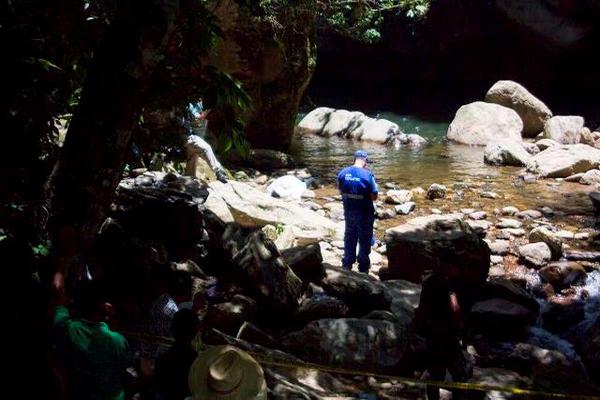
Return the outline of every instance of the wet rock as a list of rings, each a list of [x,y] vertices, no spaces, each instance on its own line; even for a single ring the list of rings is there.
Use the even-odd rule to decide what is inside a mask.
[[[567,177],[580,172],[584,172],[598,167],[600,164],[600,150],[584,144],[578,144],[574,145],[563,145],[551,147],[532,157],[530,161],[527,165],[527,170],[532,173],[541,175],[543,177],[550,178]]]
[[[501,212],[503,216],[504,215],[509,216],[513,216],[519,213],[519,209],[513,206],[509,206],[502,208]]]
[[[514,219],[500,219],[496,226],[497,227],[502,229],[503,228],[511,228],[516,229],[521,228],[523,224],[519,221]]]
[[[482,220],[487,218],[487,213],[484,211],[478,211],[476,212],[472,212],[468,215],[470,219],[477,220]]]
[[[559,146],[561,144],[554,140],[545,138],[545,139],[538,140],[535,144],[536,144],[541,151],[543,151],[550,147]]]
[[[495,298],[477,302],[471,308],[469,321],[473,330],[497,339],[518,338],[525,337],[529,326],[534,322],[534,317],[527,308],[519,304],[500,298]]]
[[[386,193],[385,202],[389,204],[403,204],[412,200],[413,195],[411,191],[407,190],[390,190]]]
[[[304,329],[285,336],[281,341],[283,348],[305,360],[326,365],[347,367],[368,371],[386,372],[397,371],[404,361],[407,354],[408,344],[407,330],[404,326],[387,321],[358,319],[323,319],[309,323]]]
[[[426,195],[427,199],[431,200],[445,198],[446,196],[447,190],[445,186],[443,185],[433,183],[428,189]]]
[[[544,137],[550,139],[554,140],[562,144],[576,144],[580,142],[581,138],[581,133],[584,126],[584,119],[579,116],[555,116],[546,121],[544,128]]]
[[[531,219],[538,219],[542,217],[543,215],[540,211],[536,210],[526,210],[519,212],[516,216],[520,218]]]
[[[325,107],[320,107],[313,110],[306,115],[300,122],[296,128],[296,132],[300,134],[315,134],[320,135],[324,127],[328,122],[330,118],[331,114],[334,110],[333,108]]]
[[[558,290],[569,287],[573,285],[583,285],[587,277],[587,274],[584,267],[580,264],[576,262],[558,262],[549,265],[539,270],[540,277],[545,281],[553,285],[554,288]]]
[[[539,227],[532,230],[529,234],[528,239],[530,243],[543,242],[547,244],[551,251],[552,255],[552,260],[557,260],[561,258],[563,253],[562,248],[562,240],[555,234],[546,227]]]
[[[391,299],[386,287],[379,281],[366,274],[350,271],[340,268],[326,267],[326,278],[322,281],[322,286],[328,295],[339,299],[345,302],[350,308],[352,315],[363,315],[374,309],[390,310]]]
[[[303,325],[312,321],[327,318],[343,318],[349,315],[349,308],[343,301],[333,297],[325,295],[318,295],[307,299],[303,299],[296,313],[294,320]]]
[[[531,157],[531,155],[525,149],[520,142],[516,141],[503,140],[501,141],[495,141],[488,143],[484,151],[484,161],[486,164],[497,165],[520,166],[525,166]]]
[[[596,169],[595,169],[585,172],[580,180],[580,183],[587,185],[595,185],[600,184],[600,170]]]
[[[498,240],[488,244],[491,252],[491,254],[498,255],[505,255],[509,253],[510,251],[510,242],[506,240]]]
[[[522,140],[523,122],[517,113],[511,109],[495,104],[480,102],[475,102],[463,106],[457,111],[455,116],[448,129],[447,135],[448,139],[459,143],[475,145],[487,145],[491,140],[505,139],[509,139],[518,141]]]
[[[415,208],[416,207],[416,203],[412,202],[406,202],[406,203],[399,205],[395,206],[395,210],[397,214],[402,215],[407,215],[411,213]]]
[[[485,97],[485,102],[495,103],[515,110],[523,122],[523,137],[534,137],[544,129],[545,122],[552,117],[552,113],[546,105],[517,82],[504,80],[496,82],[489,90]]]
[[[325,271],[322,264],[323,260],[320,247],[318,243],[314,243],[303,246],[293,247],[282,251],[281,254],[291,269],[298,277],[304,281],[313,282],[319,282],[325,275]]]
[[[584,318],[584,303],[580,302],[572,302],[567,304],[557,303],[550,303],[547,309],[542,314],[543,323],[542,324],[543,328],[554,333],[560,333],[577,324]]]
[[[490,252],[487,245],[462,219],[462,214],[448,214],[450,215],[420,217],[409,220],[407,223],[387,230],[385,236],[388,259],[388,268],[380,270],[381,279],[404,279],[414,282],[420,282],[422,273],[437,266],[437,258],[442,251],[450,251],[457,256],[457,264],[464,267],[461,278],[476,285],[486,279],[490,261]]]
[[[551,259],[551,253],[550,249],[547,244],[543,242],[533,243],[524,245],[519,247],[518,251],[521,258],[524,261],[528,264],[536,268],[540,268],[546,265]]]

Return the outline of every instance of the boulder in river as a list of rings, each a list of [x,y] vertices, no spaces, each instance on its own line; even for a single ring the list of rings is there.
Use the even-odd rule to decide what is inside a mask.
[[[512,109],[496,104],[481,102],[474,102],[461,107],[457,112],[447,131],[447,138],[452,141],[464,144],[486,146],[490,141],[504,139],[518,141],[522,141],[523,122],[517,113]]]
[[[532,173],[537,174],[547,178],[564,178],[580,172],[585,172],[591,169],[597,168],[600,164],[600,150],[584,144],[576,144],[574,145],[563,145],[550,147],[531,158],[527,165],[527,170]]]
[[[508,80],[502,80],[495,83],[488,91],[485,97],[485,102],[495,103],[513,109],[521,118],[523,122],[523,137],[534,137],[543,131],[545,122],[552,117],[552,113],[548,107],[540,100],[532,94],[524,87],[516,82]]]
[[[324,126],[321,135],[327,137],[335,136],[342,137],[352,135],[352,132],[356,130],[356,128],[362,124],[365,116],[362,112],[353,112],[345,110],[335,110],[330,114],[328,122]]]
[[[299,123],[296,128],[296,132],[300,134],[315,134],[320,135],[323,129],[328,122],[332,113],[335,111],[333,108],[325,107],[320,107],[313,110],[306,115]]]
[[[539,268],[543,267],[551,260],[552,256],[551,250],[547,244],[543,242],[537,242],[524,245],[519,247],[518,251],[521,258],[528,264],[534,267]]]
[[[581,134],[584,127],[584,121],[583,117],[577,116],[555,116],[546,121],[544,128],[544,137],[550,139],[554,140],[562,144],[576,144],[581,142]]]
[[[484,162],[488,164],[496,165],[525,166],[531,157],[531,154],[526,151],[521,142],[505,140],[494,141],[487,144],[484,153]]]
[[[381,279],[403,279],[420,283],[422,275],[425,271],[437,268],[439,264],[439,259],[445,254],[451,254],[455,259],[456,264],[462,268],[462,279],[471,284],[476,285],[486,281],[490,263],[490,250],[487,244],[462,219],[462,214],[450,214],[419,217],[410,220],[406,223],[387,230],[385,236],[388,260],[388,267],[380,270]]]

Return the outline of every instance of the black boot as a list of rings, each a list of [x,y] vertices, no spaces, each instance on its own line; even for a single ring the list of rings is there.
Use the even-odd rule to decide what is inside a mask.
[[[228,180],[225,171],[221,169],[215,171],[216,179],[221,182],[223,183],[227,183]]]

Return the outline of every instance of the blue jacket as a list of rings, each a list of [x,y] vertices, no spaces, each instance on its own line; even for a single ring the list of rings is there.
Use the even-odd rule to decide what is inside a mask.
[[[338,187],[343,197],[343,202],[345,211],[356,211],[373,212],[374,208],[371,195],[378,193],[377,185],[373,175],[368,169],[351,166],[340,171],[337,176],[338,182]]]

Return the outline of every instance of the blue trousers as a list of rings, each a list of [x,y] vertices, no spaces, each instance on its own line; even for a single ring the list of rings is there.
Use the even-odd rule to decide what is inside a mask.
[[[372,211],[361,211],[345,210],[344,256],[343,259],[343,267],[347,269],[351,269],[353,264],[357,261],[356,249],[358,242],[359,248],[358,259],[359,271],[364,272],[368,272],[370,265],[370,261],[369,257],[373,235],[373,230],[374,216]]]

